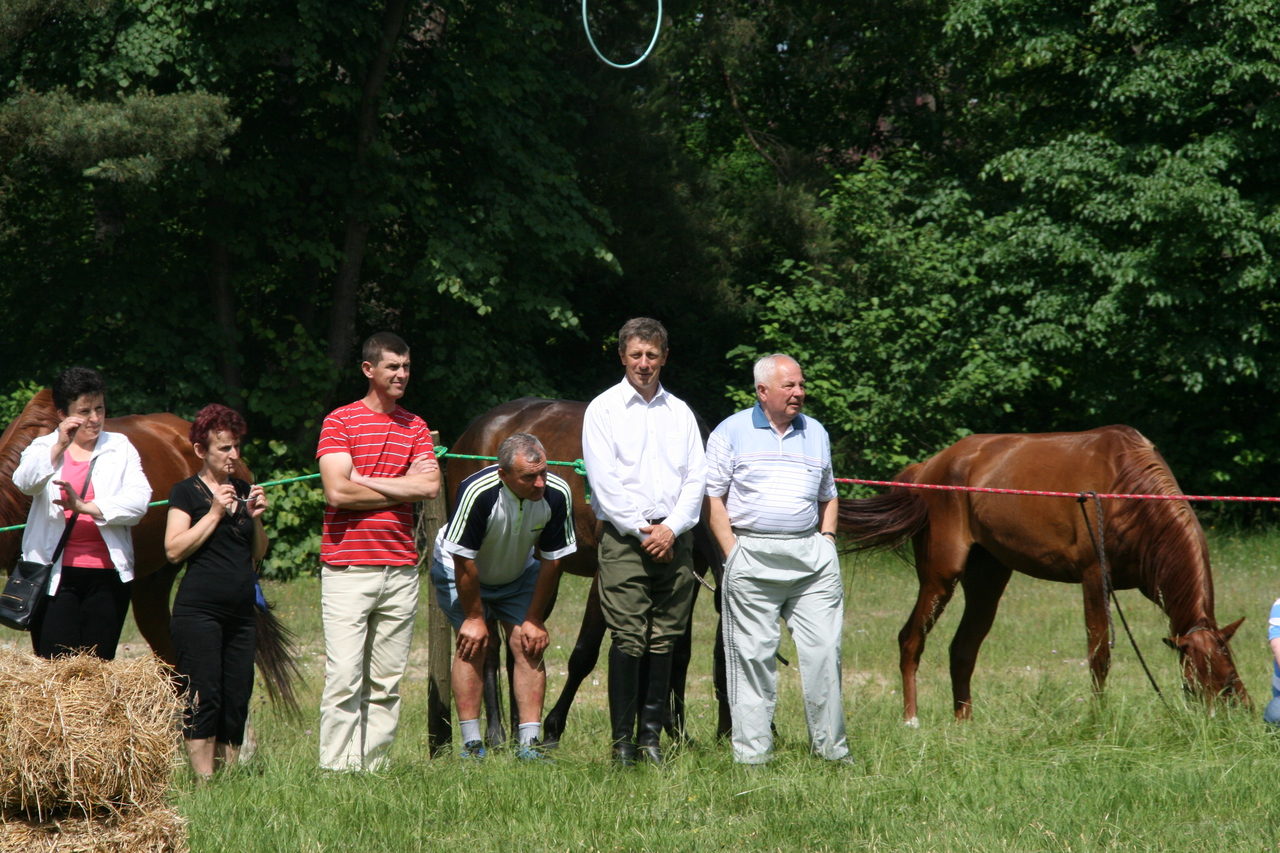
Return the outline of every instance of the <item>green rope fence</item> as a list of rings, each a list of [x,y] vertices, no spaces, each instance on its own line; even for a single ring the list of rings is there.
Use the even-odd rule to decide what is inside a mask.
[[[569,467],[583,478],[586,483],[586,501],[590,503],[591,498],[584,460],[578,459],[573,461],[548,460],[548,465],[564,466]],[[446,458],[496,462],[498,457],[460,454],[449,454],[447,445],[435,448],[436,458]],[[316,473],[278,480],[264,482],[260,484],[264,488],[320,478],[320,474]],[[18,531],[25,528],[25,523],[0,528],[0,533]],[[162,500],[149,503],[148,508],[168,505],[168,500]]]

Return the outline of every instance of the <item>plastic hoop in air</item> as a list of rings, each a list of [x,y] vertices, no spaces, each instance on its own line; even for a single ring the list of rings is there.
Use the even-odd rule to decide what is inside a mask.
[[[639,65],[650,55],[654,48],[658,39],[661,25],[663,7],[662,0],[658,0],[654,33],[647,48],[639,58],[628,64],[622,64],[616,63],[605,57],[595,43],[591,33],[588,17],[588,0],[583,0],[582,7],[583,24],[589,44],[599,59],[611,67],[622,70],[630,69]]]

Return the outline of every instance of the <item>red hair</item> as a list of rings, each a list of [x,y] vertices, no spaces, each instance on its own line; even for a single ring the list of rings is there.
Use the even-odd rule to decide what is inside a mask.
[[[242,437],[247,431],[247,425],[240,413],[222,404],[213,403],[204,407],[196,416],[189,433],[189,439],[193,444],[208,445],[208,438],[211,433],[226,432],[237,438]]]

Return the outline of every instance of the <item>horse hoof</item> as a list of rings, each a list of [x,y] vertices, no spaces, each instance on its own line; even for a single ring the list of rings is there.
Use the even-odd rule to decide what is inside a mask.
[[[918,717],[914,716],[904,721],[904,725],[909,728],[916,729],[920,728],[920,723]]]

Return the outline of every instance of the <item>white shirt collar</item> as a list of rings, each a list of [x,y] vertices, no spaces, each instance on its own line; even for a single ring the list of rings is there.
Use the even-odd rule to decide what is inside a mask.
[[[637,403],[641,405],[652,405],[665,401],[666,395],[665,389],[660,382],[652,400],[646,401],[640,393],[629,381],[625,375],[620,383],[622,398],[625,406],[630,406]]]

